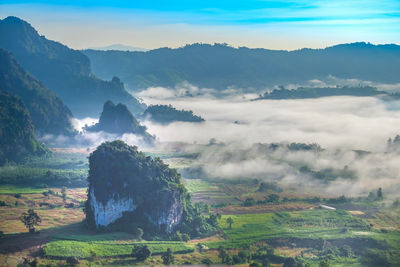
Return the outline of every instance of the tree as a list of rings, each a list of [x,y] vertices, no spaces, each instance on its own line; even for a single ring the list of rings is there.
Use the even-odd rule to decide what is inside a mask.
[[[173,255],[172,251],[169,247],[166,252],[161,256],[164,265],[169,265],[173,263],[174,263],[175,259]]]
[[[137,260],[142,261],[146,260],[146,259],[152,255],[151,251],[148,247],[147,245],[141,246],[139,246],[135,245],[132,250],[132,256],[136,258]]]
[[[66,196],[67,198],[66,190],[67,190],[65,186],[64,187],[63,186],[61,190],[62,198],[65,205],[66,202]]]
[[[200,243],[197,243],[196,246],[200,254],[201,252],[202,254],[202,252],[204,248],[204,244]]]
[[[290,257],[289,257],[285,259],[284,262],[284,263],[283,267],[296,267],[296,260],[294,258]]]
[[[377,192],[377,199],[382,200],[383,199],[383,195],[382,188],[379,188]]]
[[[249,251],[245,250],[241,250],[238,254],[239,258],[240,258],[241,262],[250,262],[251,258],[251,253]]]
[[[228,222],[229,228],[230,229],[232,229],[232,225],[234,222],[234,220],[230,217],[229,216],[226,220],[227,224]]]
[[[77,266],[79,264],[79,260],[75,257],[71,256],[66,259],[66,263],[70,266]]]
[[[28,212],[24,212],[20,218],[21,220],[24,224],[29,230],[30,233],[34,233],[35,231],[35,226],[41,223],[41,219],[37,213],[32,209],[29,209]]]
[[[266,200],[267,202],[272,203],[278,203],[280,198],[279,195],[275,194],[270,194]]]
[[[265,258],[262,259],[262,267],[269,267],[270,265],[270,260],[269,259],[265,257]]]
[[[38,260],[36,258],[31,261],[28,260],[30,259],[24,258],[24,260],[22,266],[37,267],[38,263]]]
[[[138,227],[136,230],[136,236],[138,240],[142,240],[143,235],[144,233],[143,229]]]
[[[208,258],[203,258],[205,259],[202,259],[201,263],[206,265],[210,265],[214,263]]]
[[[325,259],[323,260],[319,263],[319,267],[330,267],[331,265],[328,260],[329,259]]]
[[[219,258],[221,258],[221,262],[224,264],[230,265],[233,264],[233,260],[231,254],[230,256],[226,249],[221,246],[218,249],[219,254]]]

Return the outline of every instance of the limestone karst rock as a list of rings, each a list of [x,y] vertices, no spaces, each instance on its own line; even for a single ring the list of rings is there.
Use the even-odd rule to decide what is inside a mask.
[[[147,128],[139,123],[137,120],[129,110],[126,105],[120,103],[116,105],[111,101],[104,102],[103,110],[99,119],[99,122],[92,126],[85,127],[85,130],[93,132],[103,131],[109,133],[121,135],[127,133],[131,133],[142,137],[147,143],[151,143],[154,141],[154,137],[147,132]]]
[[[123,224],[123,227],[139,227],[165,233],[170,233],[181,223],[186,220],[193,207],[190,201],[190,197],[180,180],[180,176],[175,170],[171,169],[158,158],[153,159],[138,151],[137,147],[129,146],[121,141],[105,142],[96,149],[89,157],[90,168],[89,173],[89,179],[88,200],[86,204],[86,213],[87,221],[92,227],[101,228]]]

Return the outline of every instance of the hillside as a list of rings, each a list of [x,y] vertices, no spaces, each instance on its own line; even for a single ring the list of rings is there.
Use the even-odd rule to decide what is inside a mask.
[[[28,23],[16,17],[8,17],[0,21],[0,47],[12,52],[19,64],[47,87],[58,95],[71,110],[75,116],[80,117],[90,116],[97,117],[101,111],[102,104],[109,99],[126,104],[131,111],[135,114],[141,113],[144,109],[144,105],[140,103],[125,90],[123,85],[118,78],[114,78],[109,81],[104,81],[94,76],[91,72],[89,59],[84,54],[79,51],[71,49],[60,43],[46,39],[44,36],[40,36],[36,30]]]
[[[29,111],[35,130],[41,134],[61,134],[68,135],[74,132],[70,119],[72,118],[72,113],[56,95],[33,77],[23,70],[20,66],[14,59],[10,53],[0,48],[0,90],[19,96]]]
[[[178,110],[170,105],[151,105],[144,111],[143,117],[162,124],[166,124],[177,121],[190,122],[203,122],[204,120],[201,116],[194,115],[192,111],[182,110]]]
[[[125,133],[132,133],[136,135],[144,137],[146,140],[151,141],[155,138],[146,131],[146,127],[141,125],[128,109],[126,105],[120,103],[116,105],[111,101],[106,101],[108,102],[104,103],[103,110],[100,117],[99,122],[92,126],[86,127],[85,130],[95,132],[102,131],[110,133],[117,134],[121,135]]]
[[[299,83],[314,79],[323,79],[330,75],[340,78],[347,79],[351,78],[386,83],[400,83],[400,78],[396,70],[400,64],[400,46],[394,45],[375,45],[368,43],[353,43],[333,46],[325,49],[304,49],[293,51],[258,49],[252,49],[245,47],[234,48],[223,44],[195,44],[175,49],[161,48],[145,52],[113,51],[103,51],[87,50],[83,51],[90,59],[93,72],[100,77],[108,79],[117,75],[131,89],[139,90],[151,86],[159,86],[172,87],[178,83],[185,81],[200,87],[208,88],[225,89],[230,86],[247,89],[252,88],[262,90],[269,86],[292,83]]]
[[[0,166],[8,162],[21,162],[26,156],[46,154],[47,149],[34,138],[34,129],[27,109],[19,98],[10,94],[0,91]]]

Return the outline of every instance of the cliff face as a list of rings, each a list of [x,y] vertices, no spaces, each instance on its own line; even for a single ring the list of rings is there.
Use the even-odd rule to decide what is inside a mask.
[[[128,224],[147,229],[152,228],[155,232],[170,233],[184,220],[186,213],[186,202],[189,194],[180,182],[180,177],[175,170],[171,169],[160,160],[147,157],[143,152],[138,152],[136,147],[129,146],[121,141],[103,143],[89,157],[90,168],[89,173],[89,187],[88,200],[86,204],[86,211],[87,221],[95,228],[114,226],[118,228],[118,224],[124,224],[124,228]]]

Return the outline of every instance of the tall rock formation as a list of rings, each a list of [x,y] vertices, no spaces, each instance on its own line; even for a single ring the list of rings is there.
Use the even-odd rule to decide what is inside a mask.
[[[175,170],[171,169],[158,158],[153,159],[138,151],[137,147],[129,146],[121,141],[105,142],[97,148],[89,157],[89,180],[88,199],[86,205],[86,214],[87,222],[93,227],[99,228],[106,227],[121,227],[125,228],[130,227],[139,227],[149,231],[165,233],[171,233],[182,223],[186,222],[193,215],[193,206],[190,201],[190,197],[180,180],[180,176]]]
[[[95,132],[102,131],[115,134],[121,135],[126,133],[130,133],[134,134],[143,138],[145,142],[150,143],[154,142],[154,137],[147,132],[147,128],[139,123],[137,120],[129,110],[126,105],[120,103],[116,105],[111,101],[108,101],[104,103],[102,112],[98,123],[92,126],[85,127],[85,130]]]

